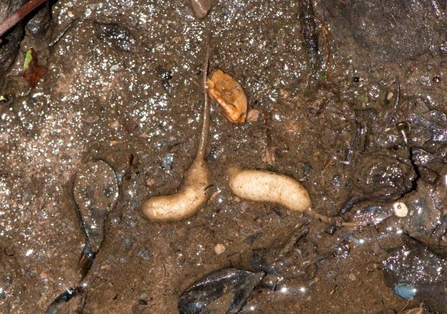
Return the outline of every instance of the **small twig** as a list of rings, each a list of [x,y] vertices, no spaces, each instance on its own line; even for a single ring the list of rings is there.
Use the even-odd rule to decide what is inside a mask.
[[[7,31],[15,25],[32,11],[42,4],[42,3],[46,1],[47,0],[31,0],[25,4],[10,16],[2,22],[0,24],[0,36],[4,35]]]
[[[60,41],[60,40],[71,27],[76,23],[80,21],[80,19],[75,19],[71,21],[62,31],[49,45],[50,49],[51,48]]]

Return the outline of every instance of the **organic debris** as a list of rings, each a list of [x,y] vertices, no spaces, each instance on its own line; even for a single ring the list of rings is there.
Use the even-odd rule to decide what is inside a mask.
[[[119,193],[118,184],[115,172],[106,162],[100,160],[96,161],[90,161],[80,167],[73,183],[73,194],[81,226],[87,239],[78,262],[79,271],[84,278],[93,263],[96,254],[99,250],[104,239],[104,226],[105,220],[109,212],[115,207]]]
[[[35,9],[42,4],[46,0],[31,0],[21,7],[15,12],[5,20],[0,23],[0,37],[4,34],[26,16]],[[1,44],[1,39],[0,42]]]
[[[228,268],[214,272],[193,285],[180,295],[178,307],[181,314],[200,313],[238,313],[252,293],[254,289],[260,282],[265,274],[263,271],[255,273],[234,268]]]
[[[247,98],[240,84],[229,75],[220,70],[216,70],[207,81],[208,90],[210,97],[220,105],[223,110],[224,114],[229,121],[236,124],[240,124],[245,123],[247,114]]]
[[[23,76],[24,80],[28,82],[32,88],[34,88],[41,77],[45,74],[47,70],[45,67],[37,65],[37,54],[32,48],[27,51],[27,52],[24,64],[24,69]]]

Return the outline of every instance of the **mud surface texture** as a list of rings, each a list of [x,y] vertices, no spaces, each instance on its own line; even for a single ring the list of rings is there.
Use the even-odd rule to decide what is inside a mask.
[[[228,267],[267,273],[239,313],[395,313],[419,307],[421,312],[446,312],[446,282],[436,277],[436,269],[445,269],[447,179],[447,75],[446,0],[391,0],[213,1],[208,15],[201,19],[195,17],[189,0],[160,1],[140,0],[58,0],[53,3],[51,22],[46,17],[45,6],[23,25],[24,37],[16,54],[2,48],[1,94],[7,98],[0,105],[0,313],[178,313],[179,296],[201,278]],[[150,222],[141,215],[140,207],[148,197],[175,193],[196,154],[203,104],[202,72],[208,35],[211,33],[209,74],[218,68],[234,77],[247,92],[249,122],[238,126],[228,122],[217,105],[212,101],[210,135],[206,160],[212,171],[213,194],[206,206],[193,216],[178,222]],[[104,239],[87,275],[82,279],[77,264],[86,239],[77,213],[73,182],[86,163],[103,159],[115,172],[120,194],[116,204],[104,220]],[[237,198],[229,191],[227,170],[231,167],[268,170],[294,178],[308,190],[315,212],[369,225],[338,228],[270,203],[256,203]],[[46,72],[33,89],[22,77],[25,54],[32,47]],[[409,247],[407,237],[418,244]],[[422,278],[410,272],[424,271]],[[21,28],[12,34],[20,38]]]

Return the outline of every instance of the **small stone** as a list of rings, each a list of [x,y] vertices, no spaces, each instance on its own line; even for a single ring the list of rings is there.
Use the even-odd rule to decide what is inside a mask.
[[[155,179],[151,178],[148,178],[146,181],[146,185],[149,187],[153,186],[156,182]]]
[[[208,13],[211,8],[212,4],[211,0],[190,0],[190,4],[191,4],[195,17],[200,19],[206,17]]]
[[[217,244],[214,248],[215,253],[218,255],[222,254],[226,249],[226,248],[223,244],[219,243],[220,244]]]
[[[246,121],[249,122],[253,122],[258,121],[259,116],[260,114],[259,110],[253,109],[249,111],[247,115]]]
[[[406,217],[408,214],[408,208],[404,203],[400,202],[395,202],[393,205],[393,209],[395,216],[400,217]]]
[[[115,120],[111,122],[110,125],[111,128],[115,128],[115,129],[119,128],[120,124],[118,120]]]

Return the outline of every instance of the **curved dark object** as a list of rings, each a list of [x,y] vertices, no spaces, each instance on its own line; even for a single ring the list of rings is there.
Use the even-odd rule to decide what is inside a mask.
[[[189,288],[180,296],[178,308],[181,314],[208,314],[219,313],[234,314],[239,312],[251,294],[256,284],[257,286],[266,273],[263,272],[253,273],[249,271],[240,270],[235,268],[228,268],[216,272],[206,277]]]
[[[114,207],[118,198],[118,183],[115,173],[107,163],[101,160],[88,162],[80,167],[73,184],[73,194],[76,204],[81,226],[86,236],[86,243],[78,263],[80,271],[83,277],[86,275],[93,262],[96,253],[98,252],[104,238],[104,223],[107,215]]]

